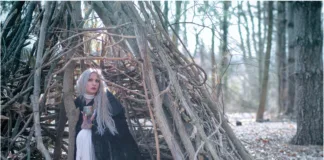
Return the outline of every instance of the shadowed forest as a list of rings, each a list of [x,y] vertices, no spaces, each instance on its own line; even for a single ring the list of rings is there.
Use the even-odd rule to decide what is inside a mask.
[[[323,159],[323,20],[324,10],[322,1],[285,2],[281,1],[136,1],[0,1],[1,83],[1,160],[32,159],[64,159],[73,160],[75,148],[75,128],[80,112],[74,104],[76,81],[82,72],[90,67],[101,69],[109,89],[123,105],[129,130],[138,145],[143,158],[150,160],[185,160],[195,160],[308,159]]]

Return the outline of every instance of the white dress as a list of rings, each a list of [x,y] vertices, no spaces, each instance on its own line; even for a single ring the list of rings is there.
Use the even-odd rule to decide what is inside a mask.
[[[91,129],[82,129],[78,134],[76,140],[76,150],[77,148],[76,155],[76,160],[95,160],[94,147],[93,149],[92,138],[92,133]]]

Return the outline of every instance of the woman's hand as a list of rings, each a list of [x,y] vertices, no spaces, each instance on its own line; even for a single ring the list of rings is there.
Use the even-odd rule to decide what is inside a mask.
[[[88,117],[85,113],[84,113],[81,111],[83,117],[83,121],[81,127],[83,129],[91,129],[92,125],[93,125],[92,122],[94,120],[95,114],[93,114],[90,118],[89,120]]]

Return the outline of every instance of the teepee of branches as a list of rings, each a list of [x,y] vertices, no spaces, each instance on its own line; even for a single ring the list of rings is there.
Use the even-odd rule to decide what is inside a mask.
[[[207,76],[203,69],[197,65],[188,52],[183,53],[179,51],[161,24],[168,23],[156,2],[114,2],[102,1],[85,2],[88,7],[83,17],[81,13],[81,2],[45,2],[43,7],[40,2],[33,1],[29,2],[18,1],[10,3],[7,17],[2,25],[1,36],[1,157],[14,157],[30,159],[44,157],[48,159],[73,159],[74,147],[74,127],[78,118],[78,112],[73,101],[75,97],[74,89],[75,81],[80,73],[88,67],[97,67],[102,69],[110,90],[115,94],[125,107],[127,120],[131,132],[138,144],[141,152],[146,159],[174,159],[178,160],[187,159],[193,160],[202,158],[215,159],[251,159],[249,154],[234,134],[219,106],[219,102],[209,92],[209,88],[206,82]],[[90,15],[96,13],[106,27],[85,27]],[[100,41],[101,49],[97,54],[90,54],[93,41]]]

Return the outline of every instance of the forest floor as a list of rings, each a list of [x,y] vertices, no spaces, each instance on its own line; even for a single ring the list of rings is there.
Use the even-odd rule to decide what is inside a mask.
[[[242,143],[253,157],[254,159],[259,160],[292,160],[298,159],[302,160],[306,159],[317,160],[323,160],[323,146],[316,146],[312,145],[304,146],[291,145],[289,142],[295,134],[297,127],[296,123],[288,120],[280,120],[273,121],[269,115],[265,115],[265,119],[270,118],[270,121],[266,122],[260,123],[255,122],[255,113],[234,113],[230,114],[227,114],[230,124],[236,135],[241,141]],[[242,122],[242,126],[236,126],[236,121]]]

